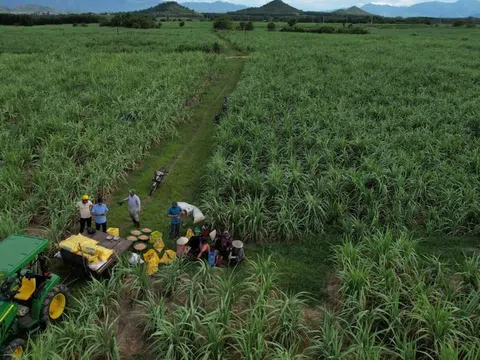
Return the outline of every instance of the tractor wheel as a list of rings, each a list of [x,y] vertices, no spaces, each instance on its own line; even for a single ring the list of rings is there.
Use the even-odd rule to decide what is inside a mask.
[[[66,286],[61,284],[53,287],[43,302],[41,312],[41,322],[46,325],[46,324],[53,323],[61,319],[68,305],[69,299],[69,292]]]
[[[3,356],[3,360],[19,360],[21,359],[26,347],[26,343],[23,339],[18,338],[16,339],[15,339],[11,342],[5,347]]]

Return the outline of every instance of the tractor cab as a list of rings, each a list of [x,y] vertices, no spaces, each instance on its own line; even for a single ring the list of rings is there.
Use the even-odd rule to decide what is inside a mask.
[[[16,336],[21,329],[29,329],[39,325],[44,325],[59,320],[63,315],[68,302],[68,291],[66,287],[60,284],[60,278],[56,275],[49,272],[47,266],[47,259],[44,253],[49,248],[49,241],[42,239],[20,235],[12,235],[0,242],[0,350],[3,355],[4,359],[19,359],[23,353],[25,346],[24,340]]]

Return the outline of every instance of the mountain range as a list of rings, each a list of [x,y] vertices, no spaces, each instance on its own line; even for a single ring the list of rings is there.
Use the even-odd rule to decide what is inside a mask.
[[[446,18],[461,18],[473,16],[480,16],[480,1],[474,0],[460,0],[453,3],[448,3],[436,1],[420,3],[410,6],[401,6],[379,5],[370,3],[362,6],[362,9],[372,14],[388,17],[423,17]]]
[[[220,1],[216,1],[211,3],[205,2],[185,2],[181,3],[181,5],[200,13],[223,13],[232,12],[248,8],[247,6],[234,4],[232,3]]]
[[[371,15],[370,13],[365,10],[355,6],[349,8],[336,10],[331,13],[333,14],[338,15],[342,15],[361,16],[366,16]]]
[[[66,11],[61,10],[53,8],[48,6],[44,6],[32,4],[27,4],[25,5],[19,5],[12,8],[7,7],[3,6],[0,6],[0,13],[25,14],[57,14],[66,13]]]
[[[70,12],[97,12],[95,13],[105,12],[136,11],[153,7],[164,1],[154,0],[0,0],[0,12],[12,12],[20,6],[36,7],[45,7],[61,9],[65,9]],[[219,13],[235,11],[247,8],[247,6],[220,1],[216,1],[211,3],[205,2],[193,2],[179,3],[182,5],[197,12],[206,12]],[[35,5],[30,4],[35,1]]]

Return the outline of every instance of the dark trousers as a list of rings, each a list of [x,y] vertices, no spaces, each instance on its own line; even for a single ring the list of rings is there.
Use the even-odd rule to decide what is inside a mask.
[[[178,238],[179,237],[180,227],[180,223],[176,224],[171,223],[169,234],[170,239]]]
[[[89,218],[80,218],[80,233],[83,233],[85,229],[85,224],[87,227],[91,227],[92,222],[92,218],[91,217]]]
[[[100,230],[100,228],[102,228],[102,232],[106,232],[107,230],[107,222],[100,224],[96,223],[96,230]]]

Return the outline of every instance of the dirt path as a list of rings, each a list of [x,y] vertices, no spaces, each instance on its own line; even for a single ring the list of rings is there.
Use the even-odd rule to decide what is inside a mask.
[[[142,201],[142,208],[141,219],[142,225],[161,231],[165,234],[168,230],[168,220],[166,216],[166,212],[172,201],[183,201],[195,204],[199,200],[201,189],[201,180],[207,163],[213,149],[212,139],[215,130],[214,119],[216,113],[220,113],[224,96],[229,96],[236,86],[246,61],[246,57],[238,57],[240,54],[227,44],[228,48],[226,52],[219,56],[224,56],[226,60],[226,66],[218,78],[212,81],[207,87],[199,103],[194,106],[194,114],[190,122],[178,127],[178,137],[164,141],[157,147],[152,150],[150,156],[144,159],[142,166],[130,173],[125,183],[121,184],[118,190],[109,197],[109,207],[108,226],[119,227],[122,234],[126,234],[132,227],[127,210],[126,205],[118,206],[118,201],[127,196],[129,188],[135,188]],[[164,182],[152,197],[148,197],[153,171],[165,166],[169,172]]]

